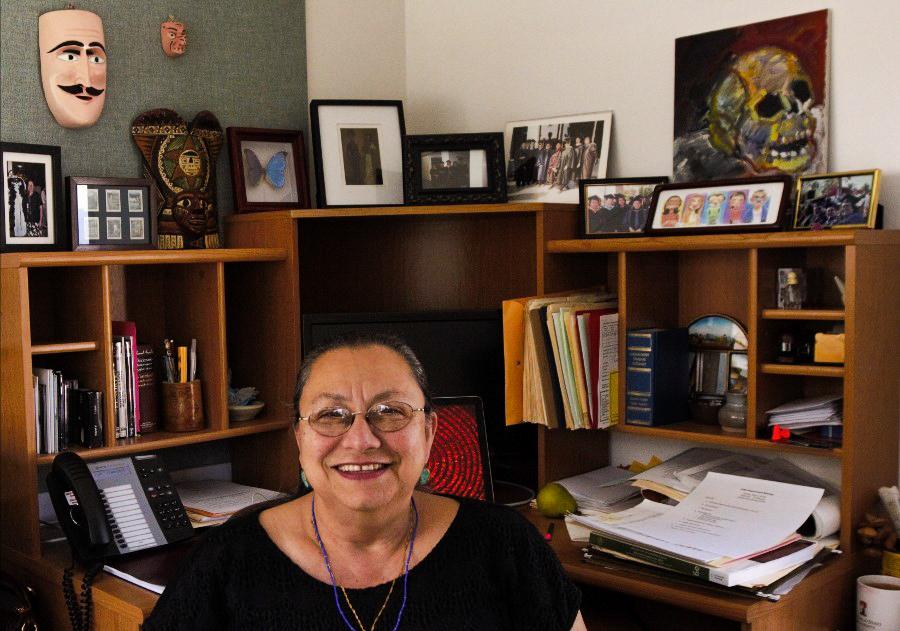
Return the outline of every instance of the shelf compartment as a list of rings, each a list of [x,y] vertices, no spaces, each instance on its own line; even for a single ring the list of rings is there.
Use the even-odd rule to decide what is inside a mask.
[[[765,363],[760,365],[760,372],[766,374],[835,378],[843,378],[845,373],[845,366],[827,366],[823,365],[793,364]]]
[[[690,441],[730,447],[751,449],[774,450],[779,452],[812,455],[824,457],[840,458],[842,453],[840,448],[830,449],[822,449],[777,443],[761,438],[756,439],[736,434],[725,433],[718,425],[709,425],[691,421],[686,421],[655,427],[650,427],[619,424],[611,429],[618,432],[639,434],[647,436]]]
[[[775,309],[762,309],[762,318],[768,320],[804,320],[827,321],[843,321],[845,318],[845,311],[836,309],[803,309],[797,310]]]
[[[97,342],[91,341],[83,342],[70,342],[48,343],[37,345],[32,345],[31,350],[32,356],[41,355],[72,353],[96,351],[98,347]]]
[[[833,277],[837,274],[845,283],[847,279],[845,256],[845,247],[819,247],[817,248],[780,248],[758,251],[758,302],[764,319],[783,319],[844,320],[841,296]],[[802,268],[806,273],[807,299],[799,313],[809,313],[809,317],[777,316],[781,313],[787,313],[791,311],[777,309],[778,291],[778,268]],[[768,318],[766,313],[776,313]]]
[[[237,424],[227,429],[208,429],[191,432],[175,433],[162,431],[133,438],[116,440],[114,445],[92,449],[76,448],[72,450],[86,460],[94,460],[117,457],[174,447],[277,431],[290,427],[291,421],[287,419],[262,418]],[[44,454],[37,457],[37,464],[51,464],[56,454]]]

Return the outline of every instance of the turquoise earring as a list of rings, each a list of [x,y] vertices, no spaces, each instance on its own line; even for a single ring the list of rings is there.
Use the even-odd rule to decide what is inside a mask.
[[[423,486],[427,484],[430,478],[430,472],[426,466],[422,471],[419,477],[419,486]]]
[[[304,488],[308,489],[312,488],[305,474],[305,471],[301,470],[300,475],[300,479],[302,484]]]

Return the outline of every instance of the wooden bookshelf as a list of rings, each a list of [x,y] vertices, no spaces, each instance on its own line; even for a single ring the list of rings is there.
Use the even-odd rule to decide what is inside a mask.
[[[798,309],[794,310],[778,309],[763,309],[761,313],[762,319],[775,320],[780,320],[841,321],[845,319],[845,311],[842,309]]]
[[[818,365],[792,364],[764,363],[759,366],[760,372],[764,374],[804,376],[834,378],[843,378],[845,374],[844,366]]]
[[[78,342],[47,344],[39,344],[31,346],[31,352],[32,356],[39,355],[84,352],[93,351],[97,350],[97,343],[93,341]]]

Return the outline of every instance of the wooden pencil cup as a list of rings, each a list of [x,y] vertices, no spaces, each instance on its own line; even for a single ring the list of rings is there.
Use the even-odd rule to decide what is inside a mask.
[[[174,432],[187,432],[205,428],[205,421],[203,413],[201,381],[197,380],[185,383],[171,382],[162,382],[163,427],[165,431]]]

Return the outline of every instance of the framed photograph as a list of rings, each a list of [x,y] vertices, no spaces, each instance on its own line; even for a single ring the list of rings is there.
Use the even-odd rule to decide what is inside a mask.
[[[799,230],[808,230],[850,228],[872,228],[876,226],[879,190],[880,186],[880,169],[866,170],[799,177],[797,183],[797,200],[793,228]]]
[[[506,150],[506,173],[509,200],[513,202],[534,201],[556,203],[578,203],[579,181],[583,179],[598,179],[606,177],[612,119],[612,111],[512,122],[506,125],[504,139]]]
[[[337,207],[402,205],[404,201],[403,192],[403,139],[405,132],[402,102],[390,100],[313,100],[310,104],[311,123],[317,190],[317,204],[320,208]]]
[[[404,140],[404,170],[405,202],[410,204],[502,203],[506,201],[506,179],[504,175],[503,133],[496,133],[406,136]]]
[[[157,217],[156,198],[151,180],[139,178],[100,178],[72,176],[67,179],[73,250],[102,250],[151,249],[156,247],[156,225]]]
[[[644,233],[655,186],[669,182],[667,176],[612,179],[581,179],[579,189],[580,204],[583,214],[581,233],[585,238],[592,238],[638,236]]]
[[[235,212],[240,213],[274,210],[286,208],[310,208],[310,199],[306,169],[305,148],[301,131],[286,130],[230,127],[226,130],[230,150],[231,170],[234,196]]]
[[[790,194],[791,177],[783,174],[757,178],[748,178],[700,182],[690,182],[660,185],[655,190],[651,206],[651,213],[647,225],[647,232],[654,235],[774,231],[780,229]]]
[[[0,252],[49,251],[68,249],[65,208],[62,196],[62,187],[60,147],[2,142],[0,146],[0,151],[4,176],[2,229],[0,233]]]

